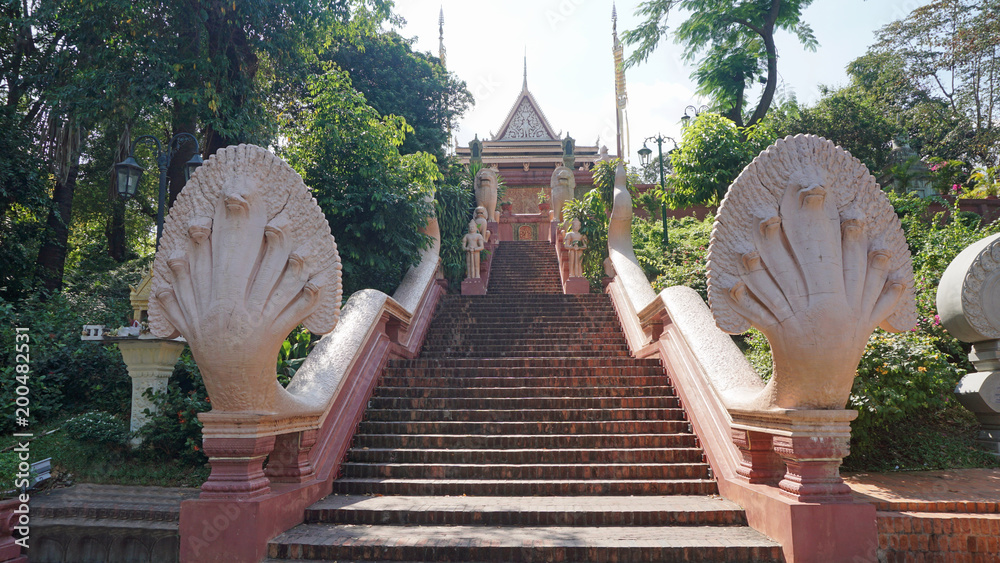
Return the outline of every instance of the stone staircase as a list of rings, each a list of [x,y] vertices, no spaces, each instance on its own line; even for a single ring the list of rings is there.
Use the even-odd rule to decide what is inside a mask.
[[[446,296],[440,303],[419,359],[391,361],[361,424],[331,496],[308,509],[305,523],[275,538],[268,547],[271,560],[384,561],[781,561],[781,546],[747,527],[743,510],[719,497],[708,467],[661,366],[654,360],[632,359],[607,295],[561,295],[553,250],[545,243],[503,243],[497,251],[487,296]]]
[[[545,241],[505,241],[500,244],[496,251],[491,264],[491,273],[487,291],[487,295],[512,294],[562,294],[558,262],[551,245]]]

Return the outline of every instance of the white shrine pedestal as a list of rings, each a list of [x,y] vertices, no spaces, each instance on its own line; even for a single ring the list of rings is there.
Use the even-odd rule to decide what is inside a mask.
[[[153,393],[165,391],[176,362],[186,345],[186,341],[182,339],[160,339],[148,335],[115,337],[104,333],[103,327],[88,325],[82,339],[98,342],[102,344],[117,344],[132,382],[130,430],[133,434],[146,424],[150,417],[143,413],[147,409],[152,413],[156,412],[155,404],[145,396],[145,391],[150,388]],[[137,438],[131,440],[134,447],[142,442]]]

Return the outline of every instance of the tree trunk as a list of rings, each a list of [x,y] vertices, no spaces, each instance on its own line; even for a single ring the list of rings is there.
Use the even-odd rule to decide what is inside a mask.
[[[178,34],[178,60],[183,61],[184,69],[178,76],[177,89],[181,92],[197,92],[204,78],[203,74],[204,70],[200,71],[191,62],[199,59],[201,31],[201,21],[194,21],[190,14],[197,12],[192,10],[192,12],[182,11],[180,15],[181,23],[178,27],[183,30]],[[167,171],[168,187],[168,208],[172,205],[186,182],[185,173],[186,164],[195,153],[194,143],[186,136],[178,142],[178,151],[174,154]],[[197,137],[198,107],[196,103],[175,97],[172,108],[171,131],[172,136],[182,133],[189,133]]]
[[[109,204],[111,207],[111,214],[107,222],[105,231],[108,247],[108,255],[114,260],[119,263],[125,262],[127,255],[127,240],[125,228],[125,202],[115,194]]]
[[[208,45],[209,56],[213,61],[223,56],[226,61],[225,80],[216,82],[215,87],[224,104],[221,110],[226,113],[221,120],[232,119],[244,112],[248,93],[252,87],[259,67],[259,59],[250,44],[244,29],[234,21],[220,17],[216,11],[211,10],[207,24],[209,40]],[[210,125],[206,129],[204,154],[211,155],[221,148],[245,141],[242,134],[223,134]]]
[[[107,193],[108,202],[111,212],[105,227],[108,255],[118,263],[125,262],[127,255],[127,239],[125,227],[125,201],[118,195],[115,170],[112,170]],[[131,140],[130,127],[126,124],[119,140],[117,151],[114,157],[114,163],[123,162],[129,155]]]
[[[47,226],[44,241],[39,251],[37,262],[42,285],[48,294],[59,291],[62,286],[64,269],[68,248],[69,225],[71,220],[72,203],[79,170],[80,153],[77,149],[71,156],[69,167],[64,179],[57,180],[52,197],[52,205],[46,222]],[[43,293],[42,300],[47,297]]]

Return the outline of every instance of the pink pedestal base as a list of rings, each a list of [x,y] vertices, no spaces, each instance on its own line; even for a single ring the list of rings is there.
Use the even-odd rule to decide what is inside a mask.
[[[853,410],[793,410],[766,412],[732,410],[732,438],[742,457],[736,472],[751,483],[776,484],[782,493],[799,502],[816,503],[853,503],[851,491],[839,475],[839,467],[844,457],[849,454],[850,423],[858,414]]]
[[[462,282],[461,293],[463,295],[485,295],[487,286],[483,278],[468,278]]]
[[[568,277],[564,284],[564,294],[585,294],[589,293],[590,287],[589,281],[587,278],[579,277]]]
[[[19,511],[25,514],[30,519],[29,508],[16,497],[8,500],[0,501],[0,562],[9,563],[27,563],[28,559],[22,553],[21,546],[17,544],[13,535],[16,527],[21,526]]]

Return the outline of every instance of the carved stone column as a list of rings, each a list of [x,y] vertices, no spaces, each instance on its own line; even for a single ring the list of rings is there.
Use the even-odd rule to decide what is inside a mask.
[[[784,477],[785,468],[784,463],[772,448],[772,436],[765,432],[732,427],[731,432],[732,440],[739,450],[742,457],[736,473],[752,484],[760,484],[775,485]]]
[[[842,459],[849,454],[850,422],[857,417],[857,410],[821,410],[791,409],[767,412],[732,410],[732,436],[743,457],[738,473],[752,483],[773,484],[780,478],[777,484],[783,493],[798,501],[822,503],[853,502],[850,489],[838,474]]]
[[[149,418],[143,411],[149,409],[151,413],[157,411],[154,403],[144,396],[146,390],[151,389],[154,393],[166,390],[168,381],[178,358],[186,345],[183,341],[155,339],[138,339],[134,340],[122,340],[117,342],[132,382],[132,390],[130,431],[134,433],[146,424]],[[141,441],[135,437],[132,441],[137,446]]]
[[[269,479],[264,475],[263,462],[275,447],[275,436],[265,437],[233,438],[219,438],[207,437],[203,439],[203,447],[211,465],[211,472],[207,481],[202,485],[200,498],[231,499],[245,499],[265,495],[270,492]]]
[[[937,306],[941,321],[952,335],[973,345],[969,358],[977,370],[962,378],[955,390],[958,400],[975,414],[981,425],[977,438],[981,445],[995,455],[1000,455],[1000,235],[992,235],[974,243],[960,253],[947,268],[938,287]]]
[[[265,473],[272,482],[303,482],[311,478],[314,474],[314,469],[309,459],[309,455],[316,442],[318,433],[315,429],[306,431],[286,434],[277,437],[274,449],[270,455]]]

